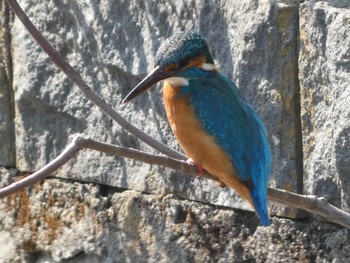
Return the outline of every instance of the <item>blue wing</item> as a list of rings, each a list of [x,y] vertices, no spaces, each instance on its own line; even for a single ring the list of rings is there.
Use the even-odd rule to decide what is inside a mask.
[[[216,139],[218,143],[229,155],[239,174],[237,178],[249,187],[257,211],[263,223],[265,217],[268,225],[268,215],[266,205],[267,187],[270,171],[271,159],[269,146],[266,135],[266,130],[262,121],[258,115],[253,109],[241,96],[238,89],[233,82],[223,75],[218,73],[210,73],[212,75],[191,79],[188,86],[183,88],[181,94],[185,93],[189,94],[190,103],[194,110],[195,115],[199,118],[207,132]],[[210,74],[201,72],[201,74]]]

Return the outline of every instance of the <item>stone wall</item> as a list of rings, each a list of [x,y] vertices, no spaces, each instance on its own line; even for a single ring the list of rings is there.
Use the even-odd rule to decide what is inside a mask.
[[[299,76],[301,91],[301,110],[304,162],[304,192],[326,197],[330,202],[350,211],[350,125],[349,121],[350,115],[350,12],[348,1],[330,1],[328,2],[318,2],[314,4],[303,4],[300,8],[300,41],[299,64]]]
[[[348,121],[350,114],[349,102],[350,60],[350,4],[346,1],[221,1],[180,1],[176,3],[152,1],[49,1],[42,3],[26,0],[19,2],[37,27],[93,88],[101,96],[128,120],[152,136],[174,148],[179,149],[166,121],[159,88],[154,88],[126,105],[121,104],[122,99],[152,68],[155,53],[161,42],[176,31],[197,28],[207,38],[216,63],[222,71],[233,79],[244,95],[261,115],[267,126],[273,157],[273,171],[269,185],[295,192],[323,196],[338,207],[349,210],[350,132]],[[9,260],[25,260],[33,262],[71,260],[75,262],[130,261],[196,262],[211,261],[280,261],[284,259],[301,261],[344,260],[350,256],[348,230],[310,220],[293,221],[275,218],[270,228],[257,227],[258,221],[251,212],[236,209],[250,209],[232,190],[217,188],[214,182],[192,178],[167,169],[85,150],[53,175],[68,179],[51,180],[1,201],[0,226],[1,243],[0,256]],[[60,153],[68,143],[70,134],[81,133],[98,140],[153,152],[153,150],[122,130],[86,98],[51,61],[8,9],[4,1],[0,1],[1,13],[0,46],[0,165],[18,169],[1,171],[3,185],[19,171],[35,171]],[[296,210],[270,203],[272,215],[294,218],[299,216]]]
[[[21,192],[10,198],[6,198],[0,205],[0,262],[161,262],[347,262],[350,255],[350,230],[313,220],[294,220],[273,218],[271,227],[261,227],[253,212],[230,209],[188,200],[180,199],[173,195],[162,195],[146,194],[131,190],[124,190],[88,183],[84,184],[67,180],[50,179],[28,191]],[[6,179],[10,177],[10,172],[1,170],[1,178]]]

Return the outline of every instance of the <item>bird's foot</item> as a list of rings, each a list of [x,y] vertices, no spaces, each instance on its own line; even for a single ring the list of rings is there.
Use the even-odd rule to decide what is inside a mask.
[[[196,164],[192,158],[188,158],[186,162],[189,164],[194,165],[197,167],[198,171],[198,175],[201,176],[203,175],[203,169],[197,164]]]
[[[218,183],[217,181],[217,186],[219,186],[221,188],[225,188],[226,184],[221,181],[219,181]]]

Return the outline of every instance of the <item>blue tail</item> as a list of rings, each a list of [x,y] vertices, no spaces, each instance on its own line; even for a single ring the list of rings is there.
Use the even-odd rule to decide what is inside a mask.
[[[256,213],[257,213],[263,226],[268,226],[270,225],[270,221],[269,216],[267,205],[267,192],[263,193],[258,193],[255,189],[251,190],[251,195]]]

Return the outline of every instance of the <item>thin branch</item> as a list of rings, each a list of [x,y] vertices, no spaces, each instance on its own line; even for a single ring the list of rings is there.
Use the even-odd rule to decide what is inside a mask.
[[[90,149],[95,150],[109,154],[132,159],[154,165],[159,165],[176,170],[191,176],[198,176],[198,171],[196,166],[183,161],[166,156],[146,153],[138,150],[123,147],[100,142],[91,139],[87,139],[75,134],[72,141],[60,155],[38,171],[27,177],[10,185],[0,189],[0,198],[4,197],[32,185],[45,178],[51,173],[55,171],[75,156],[78,151],[84,149]],[[341,225],[350,229],[350,214],[330,204],[323,198],[319,198],[315,196],[307,195],[302,195],[270,187],[268,195],[269,200],[290,207],[300,208],[323,217],[329,221]],[[218,181],[217,178],[205,172],[201,177],[216,181]]]
[[[93,90],[89,87],[79,74],[59,53],[42,35],[30,20],[19,5],[16,0],[7,0],[9,5],[29,32],[40,46],[48,55],[52,60],[70,79],[74,83],[81,89],[89,100],[90,100],[123,128],[153,148],[171,157],[185,160],[186,158],[184,155],[172,149],[151,137],[140,130],[127,121],[108,104],[101,98],[95,94]]]
[[[0,198],[2,198],[28,187],[32,186],[42,180],[48,177],[52,173],[57,170],[75,156],[77,152],[83,149],[91,149],[109,154],[132,159],[151,164],[164,166],[187,174],[193,176],[198,176],[198,169],[195,165],[189,164],[185,161],[162,155],[149,154],[138,150],[109,144],[100,142],[90,139],[86,139],[79,135],[74,135],[72,141],[65,149],[62,153],[42,168],[30,175],[20,180],[0,189]],[[207,172],[203,173],[203,177],[212,180],[218,180]]]
[[[314,195],[304,195],[298,194],[284,190],[269,187],[269,193],[268,191],[269,200],[286,206],[302,209],[315,214],[319,215],[323,217],[327,220],[331,222],[336,223],[345,227],[350,228],[350,213],[340,209],[328,203],[324,197],[318,197]]]
[[[198,168],[195,164],[190,164],[185,161],[167,156],[155,154],[148,153],[138,150],[115,145],[97,141],[89,138],[90,139],[81,139],[83,147],[86,148],[102,152],[109,154],[132,159],[140,161],[146,163],[154,165],[158,165],[170,168],[181,172],[191,176],[198,177]],[[204,178],[219,182],[217,178],[206,171],[204,171],[200,176]]]
[[[42,180],[48,177],[52,173],[57,170],[66,163],[73,158],[80,149],[79,144],[75,141],[79,139],[78,137],[72,140],[72,141],[65,149],[62,153],[46,165],[37,171],[30,175],[18,181],[11,184],[0,189],[0,198],[2,198],[28,187],[32,186]]]

